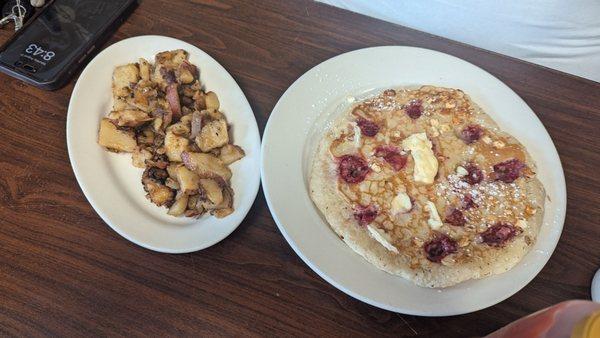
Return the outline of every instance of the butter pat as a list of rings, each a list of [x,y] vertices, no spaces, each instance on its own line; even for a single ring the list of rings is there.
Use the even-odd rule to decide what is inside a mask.
[[[427,137],[425,133],[417,133],[411,135],[402,142],[402,147],[410,151],[414,161],[414,170],[413,177],[415,182],[426,184],[432,184],[437,173],[438,169],[438,162],[432,150],[432,143]]]
[[[396,215],[408,212],[412,209],[412,205],[411,201],[409,197],[406,193],[402,192],[400,192],[393,198],[391,202],[391,206],[390,210],[392,215]]]
[[[395,253],[399,253],[398,249],[393,245],[391,243],[391,238],[384,230],[380,229],[377,228],[371,225],[368,225],[367,228],[372,238],[376,240],[381,244],[388,250]]]
[[[425,205],[425,209],[426,209],[429,215],[428,224],[432,230],[436,230],[440,228],[443,224],[441,220],[435,205],[432,201],[427,201]]]

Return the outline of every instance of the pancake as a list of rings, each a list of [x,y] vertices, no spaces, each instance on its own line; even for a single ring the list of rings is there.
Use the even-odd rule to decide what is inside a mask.
[[[311,198],[331,227],[346,244],[368,261],[386,272],[406,278],[423,287],[446,287],[471,279],[477,279],[507,271],[517,264],[535,243],[543,218],[544,188],[536,176],[534,163],[527,151],[514,137],[500,130],[496,123],[461,90],[428,86],[417,89],[389,89],[376,96],[358,103],[337,119],[325,133],[314,156],[309,182]]]

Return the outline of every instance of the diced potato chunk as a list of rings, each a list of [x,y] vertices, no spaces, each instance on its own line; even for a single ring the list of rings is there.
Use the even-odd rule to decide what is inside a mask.
[[[171,68],[177,68],[183,61],[187,59],[187,52],[181,49],[177,49],[179,50],[167,51],[159,53],[155,56],[155,60],[157,64],[162,64]]]
[[[214,120],[216,121],[211,121],[205,124],[202,128],[199,135],[196,137],[195,141],[198,146],[203,152],[207,152],[214,148],[220,147],[228,143],[229,139],[227,127],[227,123],[223,120]]]
[[[205,101],[206,109],[209,110],[217,110],[220,108],[220,104],[219,100],[217,96],[213,91],[206,93],[205,97]]]
[[[148,180],[145,185],[145,188],[148,193],[148,196],[152,202],[158,206],[164,205],[172,200],[174,195],[172,190],[164,185]]]
[[[182,160],[187,168],[197,173],[202,178],[211,178],[220,177],[227,182],[231,178],[232,174],[229,168],[223,164],[223,162],[218,158],[210,154],[187,152],[183,152],[181,155]]]
[[[215,180],[211,179],[200,179],[200,184],[204,191],[207,197],[213,204],[218,205],[223,202],[223,193],[221,188],[219,184]]]
[[[113,107],[113,111],[120,111],[129,109],[133,109],[136,107],[132,107],[124,98],[114,98]]]
[[[178,68],[176,74],[178,81],[183,84],[188,84],[193,82],[194,80],[194,73],[193,75],[194,66],[193,66],[187,62],[182,62],[180,66]]]
[[[145,112],[140,110],[126,109],[128,110],[116,111],[112,111],[107,117],[117,123],[118,126],[136,127],[141,125],[153,119]]]
[[[178,182],[183,193],[188,194],[196,193],[199,188],[200,177],[196,173],[189,170],[183,165],[177,167],[175,172],[176,178]]]
[[[99,145],[100,145],[114,151],[121,152],[133,152],[136,146],[136,142],[134,137],[134,133],[120,130],[108,119],[105,118],[101,120],[100,125],[98,141]]]
[[[172,130],[168,130],[165,136],[164,142],[166,151],[166,154],[170,161],[182,162],[181,153],[188,150],[189,141],[187,138],[175,135]]]
[[[141,147],[136,147],[133,152],[132,155],[132,164],[136,167],[141,168],[145,168],[145,161],[151,159],[152,155],[148,150],[140,148]]]
[[[139,63],[140,76],[142,80],[149,81],[151,72],[151,67],[147,60],[143,59],[145,58],[140,58],[138,63]]]
[[[182,215],[185,211],[187,207],[188,203],[188,197],[187,195],[183,195],[179,197],[169,209],[168,214],[174,216],[178,216]]]
[[[212,213],[215,217],[219,218],[223,218],[227,216],[228,216],[234,212],[234,209],[230,207],[226,207],[228,208],[218,209],[214,210]]]
[[[128,95],[131,91],[131,85],[137,83],[140,77],[139,71],[138,67],[134,64],[129,64],[125,65],[116,67],[113,73],[113,96],[123,97]]]
[[[224,164],[228,165],[237,161],[245,156],[245,153],[242,148],[236,145],[228,144],[227,144],[222,147],[221,146],[219,158],[223,161]]]

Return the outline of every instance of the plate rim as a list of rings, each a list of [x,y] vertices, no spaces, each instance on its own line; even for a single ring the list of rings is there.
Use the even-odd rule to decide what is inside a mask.
[[[264,129],[261,147],[261,184],[269,210],[278,228],[288,243],[305,264],[309,266],[317,275],[339,290],[356,299],[379,308],[398,313],[420,316],[433,317],[440,317],[458,315],[470,313],[494,306],[516,294],[531,282],[541,271],[546,265],[554,253],[562,235],[566,216],[567,198],[566,182],[562,163],[555,144],[543,123],[527,103],[511,88],[505,83],[484,69],[468,61],[450,54],[426,48],[402,45],[383,45],[356,49],[336,55],[317,64],[306,71],[291,84],[281,96],[272,110]],[[437,54],[469,65],[493,78],[499,84],[505,87],[516,96],[516,98],[532,112],[532,117],[540,123],[547,135],[553,147],[552,149],[555,154],[560,171],[560,187],[565,193],[564,203],[560,207],[557,230],[559,231],[551,250],[537,270],[528,277],[527,281],[511,292],[496,297],[487,304],[483,304],[466,311],[441,311],[437,313],[431,313],[424,311],[415,311],[405,308],[401,309],[397,307],[375,301],[351,290],[335,280],[317,267],[311,260],[306,257],[287,231],[273,208],[269,179],[265,173],[265,166],[266,162],[265,149],[270,141],[271,118],[273,113],[277,112],[284,98],[309,74],[325,64],[348,54],[381,50],[390,48],[411,49],[424,51],[428,53]]]
[[[237,87],[242,95],[243,102],[247,107],[252,116],[252,120],[250,123],[250,132],[255,140],[258,144],[259,155],[257,157],[257,164],[260,170],[260,162],[262,150],[262,140],[254,112],[245,94],[237,82],[225,67],[208,53],[193,44],[173,37],[158,35],[139,35],[120,40],[106,47],[92,58],[87,64],[76,80],[69,101],[66,119],[66,137],[67,150],[70,164],[78,185],[83,193],[88,202],[105,224],[122,237],[131,242],[145,249],[157,252],[171,254],[182,254],[194,252],[206,249],[218,243],[226,238],[234,232],[245,219],[250,210],[254,204],[260,188],[260,175],[253,179],[248,189],[248,194],[252,196],[248,204],[240,205],[241,215],[239,222],[230,228],[221,238],[217,237],[200,245],[186,247],[184,248],[170,248],[157,246],[138,240],[124,231],[117,225],[112,222],[110,218],[98,204],[88,188],[87,184],[82,181],[79,166],[74,160],[71,131],[72,125],[72,108],[76,93],[82,85],[79,80],[90,70],[89,66],[100,56],[109,53],[112,48],[139,39],[166,39],[195,49],[214,61],[226,78],[227,76]]]

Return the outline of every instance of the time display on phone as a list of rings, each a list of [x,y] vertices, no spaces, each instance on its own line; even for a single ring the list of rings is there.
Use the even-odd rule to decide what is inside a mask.
[[[55,52],[50,50],[46,50],[43,48],[37,45],[38,44],[29,44],[27,48],[25,49],[25,53],[30,55],[36,57],[43,59],[45,61],[50,61],[56,54]]]

